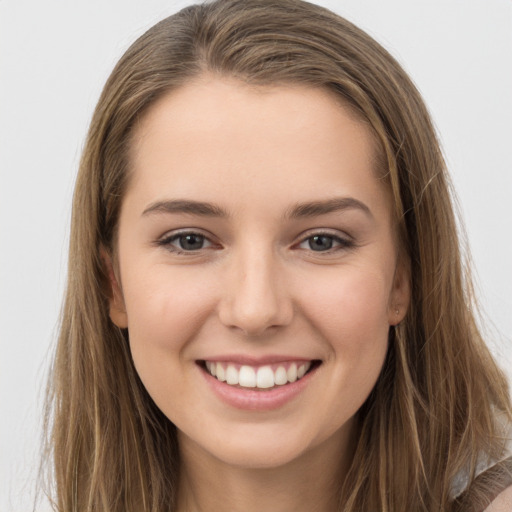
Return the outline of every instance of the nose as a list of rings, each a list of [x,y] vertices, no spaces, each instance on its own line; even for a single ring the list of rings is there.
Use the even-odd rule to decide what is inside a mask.
[[[263,335],[273,328],[283,327],[291,322],[293,315],[293,306],[291,298],[287,292],[282,268],[276,255],[272,254],[271,250],[265,251],[257,248],[242,251],[233,257],[230,263],[226,281],[219,307],[219,317],[222,323],[229,328],[237,330],[248,336],[259,336]]]

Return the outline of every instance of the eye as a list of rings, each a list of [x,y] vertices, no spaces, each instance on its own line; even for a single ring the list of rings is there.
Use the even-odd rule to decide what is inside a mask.
[[[303,240],[299,245],[300,248],[310,250],[317,252],[324,252],[346,248],[352,247],[353,243],[350,241],[331,234],[322,233],[318,233]]]
[[[183,252],[187,252],[198,251],[212,246],[212,243],[202,234],[194,232],[180,232],[182,233],[171,234],[170,236],[166,236],[162,239],[158,241],[158,245],[166,248],[172,251],[180,253]]]

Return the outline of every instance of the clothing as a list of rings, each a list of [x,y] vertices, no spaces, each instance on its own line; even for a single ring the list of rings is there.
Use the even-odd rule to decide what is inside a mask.
[[[512,485],[512,424],[507,421],[503,416],[497,416],[496,420],[498,425],[500,436],[503,440],[503,449],[499,458],[494,459],[483,453],[479,455],[477,462],[474,476],[472,481],[469,468],[464,469],[458,473],[452,482],[450,496],[456,501],[463,502],[465,497],[481,484],[484,483],[486,489],[490,489],[490,494],[485,496],[486,504],[475,505],[474,510],[483,511],[489,503],[493,501],[499,494]]]

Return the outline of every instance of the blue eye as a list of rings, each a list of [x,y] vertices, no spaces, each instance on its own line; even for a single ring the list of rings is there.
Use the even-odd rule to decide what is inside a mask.
[[[158,242],[158,245],[166,247],[173,251],[180,252],[188,252],[201,250],[211,246],[211,243],[205,236],[198,233],[189,232],[187,233],[179,233],[164,238]]]
[[[353,245],[351,241],[332,235],[319,233],[304,239],[299,246],[302,249],[307,249],[316,252],[324,252],[351,247]]]
[[[309,238],[308,241],[309,248],[315,251],[323,251],[331,249],[334,241],[332,237],[324,235],[316,235]]]

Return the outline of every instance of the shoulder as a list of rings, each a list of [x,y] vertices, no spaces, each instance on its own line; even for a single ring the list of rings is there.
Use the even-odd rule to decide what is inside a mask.
[[[512,485],[501,492],[483,512],[512,512]]]
[[[455,506],[454,510],[478,512],[512,512],[512,456],[496,464],[476,477],[462,493],[454,499]]]

